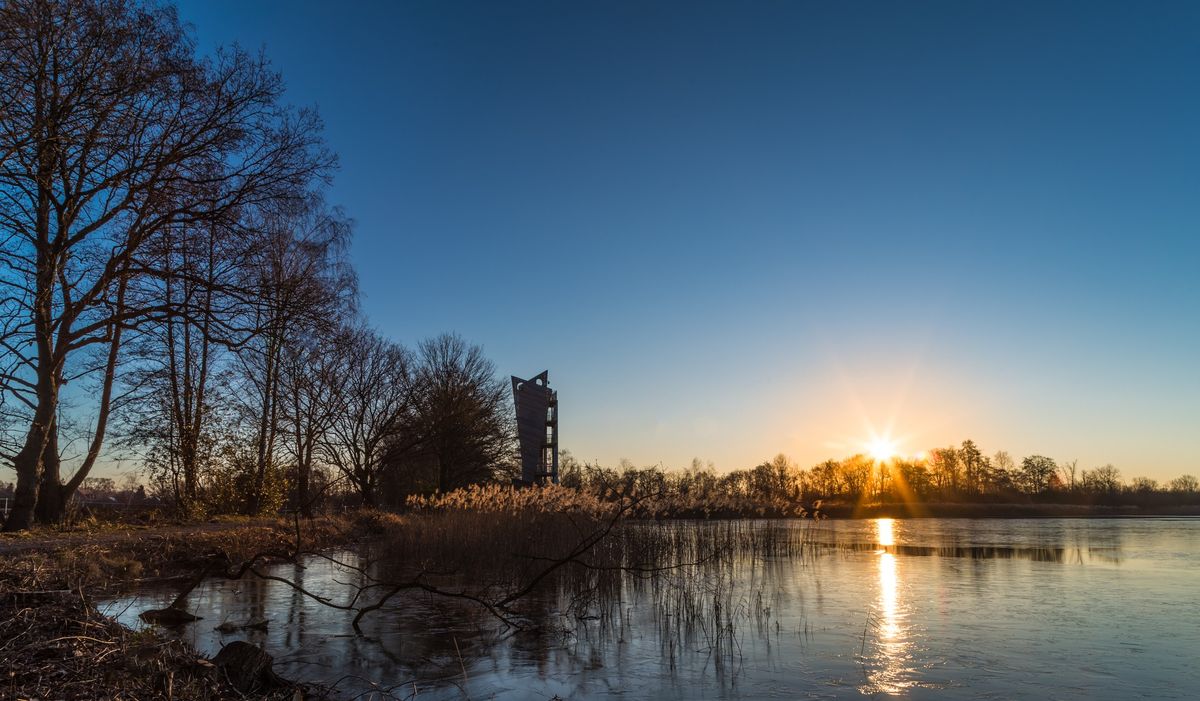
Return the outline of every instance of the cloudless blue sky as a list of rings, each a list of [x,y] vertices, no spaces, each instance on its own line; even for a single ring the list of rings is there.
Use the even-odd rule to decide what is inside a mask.
[[[1200,466],[1200,3],[1068,2],[336,2],[197,0],[179,3],[203,51],[230,41],[265,50],[288,84],[288,101],[318,107],[342,164],[330,197],[357,221],[353,252],[368,317],[382,331],[406,344],[449,329],[483,345],[502,373],[531,374],[548,368],[562,399],[562,444],[581,458],[682,467],[695,455],[725,469],[746,467],[781,451],[806,464],[859,451],[871,432],[893,434],[908,453],[973,438],[986,450],[1079,459],[1081,468],[1112,462],[1127,476],[1172,477]]]

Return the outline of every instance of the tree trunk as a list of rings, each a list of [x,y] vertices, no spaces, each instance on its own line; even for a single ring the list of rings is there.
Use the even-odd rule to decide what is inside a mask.
[[[57,426],[52,424],[42,455],[42,471],[35,510],[35,518],[38,523],[50,525],[61,522],[66,512],[66,507],[69,497],[62,483],[60,471],[61,464],[58,449]]]
[[[39,494],[39,485],[43,479],[44,453],[55,429],[54,418],[57,401],[57,390],[52,372],[41,371],[38,386],[38,405],[25,441],[21,450],[12,460],[17,476],[13,505],[3,529],[8,532],[26,530],[32,525]]]
[[[49,187],[55,164],[55,147],[52,139],[44,130],[47,124],[40,123],[34,133],[39,140],[37,158],[38,187],[35,222],[36,242],[36,274],[32,314],[37,355],[36,404],[32,421],[23,446],[12,462],[17,475],[13,506],[4,525],[4,531],[26,530],[32,525],[39,483],[42,477],[43,455],[57,412],[58,378],[53,350],[54,316],[53,295],[59,252],[51,248],[50,227],[51,191]],[[39,82],[35,97],[35,113],[44,115],[46,98]]]
[[[263,402],[259,419],[256,462],[252,492],[250,496],[248,510],[250,515],[259,515],[263,507],[263,499],[266,482],[266,477],[274,446],[274,432],[277,412],[276,407],[278,395],[277,369],[280,341],[273,337],[268,340],[266,351],[263,384]]]
[[[311,445],[298,451],[300,457],[297,461],[297,506],[302,516],[309,518],[313,518],[312,499],[310,493],[310,477],[312,466],[312,452]]]
[[[304,467],[299,467],[297,477],[297,505],[301,515],[307,518],[312,518],[313,514],[309,492],[309,478],[308,469]]]
[[[35,420],[29,431],[25,442],[20,452],[13,458],[13,466],[17,474],[17,479],[12,507],[2,530],[8,532],[26,530],[32,526],[42,468],[42,455],[47,433],[43,428],[48,422]]]

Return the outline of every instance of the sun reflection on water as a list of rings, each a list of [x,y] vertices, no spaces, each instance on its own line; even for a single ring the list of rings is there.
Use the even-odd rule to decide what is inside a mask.
[[[880,518],[875,520],[877,535],[876,539],[878,544],[885,547],[895,545],[894,530],[893,531],[894,520],[890,518]]]
[[[879,596],[876,608],[873,612],[873,629],[875,638],[872,649],[866,653],[867,683],[862,690],[866,693],[898,694],[914,685],[909,664],[911,644],[904,621],[905,616],[899,598],[900,573],[896,556],[885,549],[895,545],[894,522],[889,517],[875,520],[877,544],[882,548],[876,552],[879,559],[878,566]]]

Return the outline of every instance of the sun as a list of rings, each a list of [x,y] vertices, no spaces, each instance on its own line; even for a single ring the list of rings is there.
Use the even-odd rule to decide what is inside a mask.
[[[898,453],[895,441],[887,437],[875,437],[870,440],[866,446],[868,454],[877,462],[886,462],[897,456]]]

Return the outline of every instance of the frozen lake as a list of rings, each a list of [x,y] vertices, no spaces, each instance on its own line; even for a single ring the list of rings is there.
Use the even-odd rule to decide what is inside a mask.
[[[538,699],[566,698],[746,699],[827,698],[994,699],[1001,698],[1200,699],[1200,518],[1144,518],[1140,519],[947,519],[745,522],[742,527],[783,529],[806,544],[803,557],[739,559],[731,564],[674,572],[651,578],[622,575],[614,585],[594,591],[562,582],[538,601],[542,625],[538,633],[514,632],[466,605],[421,595],[401,599],[363,619],[363,635],[354,634],[349,613],[324,606],[279,583],[252,578],[205,582],[189,596],[188,608],[204,618],[178,632],[209,655],[231,640],[244,639],[267,647],[283,677],[334,684],[342,697],[372,692],[378,697]],[[304,566],[272,565],[266,570],[341,600],[356,575],[324,559],[310,559]],[[139,611],[167,605],[174,591],[147,591],[105,603],[108,613],[135,627]],[[268,629],[221,634],[215,625],[268,618]],[[630,525],[642,528],[711,528],[707,521]],[[335,554],[345,562],[360,562],[353,552]]]

